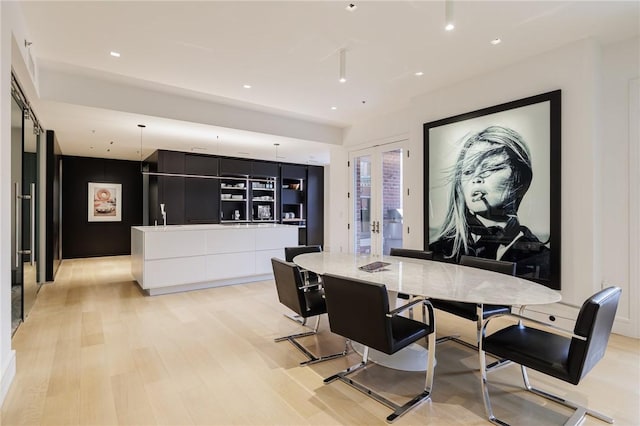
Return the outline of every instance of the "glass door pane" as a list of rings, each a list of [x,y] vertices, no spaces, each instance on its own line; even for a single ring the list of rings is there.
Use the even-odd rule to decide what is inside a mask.
[[[36,125],[30,115],[25,115],[23,123],[22,182],[22,191],[23,195],[22,206],[22,248],[30,254],[23,254],[23,287],[23,318],[27,317],[35,302],[37,293],[39,289],[37,277],[38,265],[37,259],[38,251],[38,232],[37,228],[38,194],[37,188],[38,174],[38,133],[35,129]]]
[[[21,213],[22,201],[20,197],[22,193],[22,143],[23,115],[22,108],[16,99],[12,97],[11,110],[11,216],[11,251],[10,255],[11,259],[11,292],[12,302],[11,306],[12,322],[12,333],[16,330],[23,318],[23,265],[22,256],[17,253],[21,249],[22,239],[21,227],[22,211]]]
[[[382,247],[384,255],[388,255],[391,247],[402,247],[403,229],[403,195],[402,191],[403,185],[402,162],[403,157],[401,148],[383,151],[381,154],[382,168],[382,228],[380,232],[382,236]]]
[[[372,155],[362,155],[364,156],[355,157],[353,161],[354,167],[353,171],[354,175],[354,189],[353,208],[354,216],[353,221],[354,225],[354,237],[355,241],[354,252],[362,254],[372,253],[371,228],[371,173]]]

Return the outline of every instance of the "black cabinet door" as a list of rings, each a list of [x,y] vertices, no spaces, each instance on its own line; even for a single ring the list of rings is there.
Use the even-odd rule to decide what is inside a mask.
[[[307,211],[307,239],[306,244],[311,245],[323,245],[324,229],[324,168],[319,166],[308,166],[307,191],[306,190],[307,199],[306,207]]]
[[[171,173],[176,173],[181,174],[185,172],[185,153],[181,152],[167,151],[158,151],[158,172]]]
[[[250,160],[246,160],[227,158],[220,158],[220,175],[231,176],[247,176],[251,175],[252,167],[252,163]]]
[[[273,162],[259,161],[252,161],[252,171],[251,176],[256,178],[267,177],[278,177],[278,164]]]
[[[158,205],[151,207],[157,210],[158,225],[162,224],[162,216],[160,212],[160,204],[165,204],[165,210],[167,214],[167,223],[172,225],[185,223],[185,178],[181,177],[163,176],[158,176]]]
[[[201,223],[219,223],[219,182],[217,179],[197,178],[185,178],[185,215],[186,223],[194,224]]]
[[[283,180],[288,178],[293,179],[306,179],[307,169],[305,166],[299,166],[293,165],[283,164],[281,168],[281,176]]]
[[[186,154],[185,157],[185,173],[188,174],[208,176],[218,176],[219,167],[218,158],[206,155]]]

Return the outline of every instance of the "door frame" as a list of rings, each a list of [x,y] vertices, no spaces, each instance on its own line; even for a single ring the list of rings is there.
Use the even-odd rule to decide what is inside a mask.
[[[355,167],[355,159],[367,155],[371,155],[371,187],[370,210],[370,222],[373,221],[377,222],[375,239],[372,234],[371,247],[371,255],[382,255],[383,249],[383,237],[384,233],[383,224],[383,201],[382,190],[383,186],[382,167],[382,153],[399,149],[402,151],[401,159],[404,164],[404,154],[408,148],[408,139],[404,139],[348,151],[348,157],[349,189],[348,193],[349,235],[348,248],[350,253],[355,253],[355,240],[356,234],[355,217],[356,211],[355,206],[356,194]],[[402,175],[401,195],[404,203],[404,177]],[[404,175],[404,165],[401,173]],[[379,170],[375,174],[374,170]]]

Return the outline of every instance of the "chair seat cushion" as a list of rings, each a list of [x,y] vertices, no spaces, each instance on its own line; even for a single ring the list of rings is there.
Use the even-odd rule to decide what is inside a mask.
[[[435,308],[472,321],[477,321],[478,319],[476,307],[476,304],[470,303],[452,301],[436,299],[431,299],[431,303]],[[483,320],[493,315],[501,313],[510,313],[511,309],[509,306],[499,305],[483,305]]]
[[[513,325],[498,331],[483,339],[483,350],[499,357],[508,359],[525,366],[565,381],[570,381],[568,367],[568,356],[571,339],[556,334],[525,326]]]
[[[419,321],[396,315],[391,318],[392,336],[393,336],[392,349],[388,354],[392,354],[421,338],[433,332],[433,326]]]

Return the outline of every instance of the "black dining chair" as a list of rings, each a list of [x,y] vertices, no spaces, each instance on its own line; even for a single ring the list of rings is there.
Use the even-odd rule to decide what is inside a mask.
[[[549,324],[514,314],[500,314],[492,317],[486,321],[481,330],[482,336],[479,353],[483,394],[486,413],[491,422],[502,425],[507,424],[494,416],[489,396],[485,352],[520,364],[525,388],[529,391],[575,410],[573,414],[565,424],[579,424],[587,414],[612,424],[613,419],[605,415],[531,386],[526,371],[527,367],[560,380],[576,385],[604,356],[610,335],[622,289],[615,287],[610,287],[598,292],[584,302],[580,310],[572,333]],[[484,338],[488,324],[496,318],[512,317],[518,320],[517,324],[509,325]]]
[[[435,361],[435,323],[432,306],[426,300],[415,300],[404,306],[394,310],[390,310],[387,290],[384,284],[375,283],[325,274],[323,280],[330,327],[331,331],[364,346],[362,362],[324,379],[325,384],[339,380],[353,387],[394,410],[385,420],[391,422],[431,396]],[[369,348],[388,354],[393,354],[422,338],[427,339],[428,351],[425,386],[423,391],[403,405],[399,405],[348,376],[368,366]],[[401,311],[417,304],[422,305],[424,321],[418,321],[398,315]],[[425,317],[428,309],[428,323]]]
[[[322,252],[322,247],[319,245],[308,245],[304,246],[298,246],[286,247],[284,248],[285,260],[288,262],[292,262],[295,257],[301,254]],[[304,279],[307,284],[321,284],[321,277],[313,272],[301,269]]]
[[[477,328],[476,345],[480,337],[480,331],[484,320],[493,315],[507,313],[511,313],[511,307],[506,305],[487,305],[436,299],[431,299],[431,303],[435,308],[449,313],[475,322]],[[516,263],[482,258],[464,255],[460,257],[460,265],[473,267],[514,276],[516,272]],[[471,344],[459,338],[459,335],[439,337],[436,342],[440,343],[451,340],[477,350],[477,346]]]
[[[304,319],[306,326],[306,319],[310,317],[316,317],[316,322],[314,328],[309,331],[281,337],[274,339],[277,342],[287,340],[307,356],[307,361],[302,362],[301,365],[311,364],[336,358],[347,354],[347,346],[345,343],[345,348],[343,352],[319,357],[315,355],[299,343],[296,339],[317,334],[321,315],[327,312],[324,297],[323,290],[316,285],[309,286],[305,286],[302,277],[301,271],[295,264],[276,258],[272,258],[271,260],[275,281],[279,301],[293,311],[300,317]]]
[[[414,249],[396,248],[390,248],[389,256],[396,256],[410,258],[426,260],[433,260],[433,252]]]
[[[390,248],[389,256],[393,256],[409,258],[425,260],[433,260],[433,252],[414,249],[396,248]],[[406,293],[398,292],[397,295],[398,299],[410,300],[412,296]],[[413,313],[411,308],[409,311],[409,316],[412,317]]]

